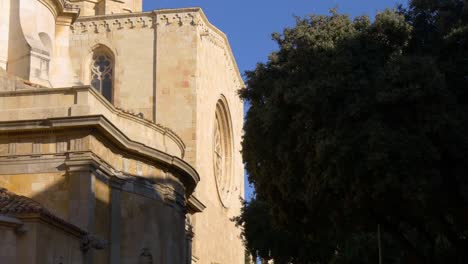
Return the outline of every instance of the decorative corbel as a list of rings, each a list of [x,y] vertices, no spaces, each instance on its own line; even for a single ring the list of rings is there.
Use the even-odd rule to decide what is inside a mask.
[[[86,234],[82,239],[80,248],[83,252],[87,252],[91,249],[101,250],[107,248],[109,244],[108,241],[97,236],[89,234]]]

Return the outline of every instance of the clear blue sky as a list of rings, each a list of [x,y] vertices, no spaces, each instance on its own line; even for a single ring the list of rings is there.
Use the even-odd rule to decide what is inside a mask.
[[[254,69],[257,62],[264,62],[269,54],[277,48],[276,44],[271,40],[271,32],[281,32],[283,28],[294,25],[294,16],[302,16],[310,14],[328,14],[328,9],[337,7],[340,13],[346,13],[352,17],[363,15],[374,17],[377,12],[387,8],[393,8],[399,3],[407,3],[403,0],[249,0],[144,0],[144,10],[168,8],[193,7],[197,6],[202,8],[210,21],[227,35],[241,72]],[[252,189],[246,185],[246,198],[252,197]]]

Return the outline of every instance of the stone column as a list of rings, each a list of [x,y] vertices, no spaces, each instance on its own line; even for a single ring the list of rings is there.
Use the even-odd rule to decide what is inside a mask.
[[[53,87],[67,87],[79,84],[78,83],[78,77],[73,73],[73,69],[71,61],[70,50],[70,40],[71,32],[70,28],[72,23],[72,16],[61,16],[57,18],[56,25],[56,29],[54,45],[54,49],[50,69],[50,80]]]
[[[120,264],[120,258],[121,256],[120,251],[120,247],[121,243],[120,242],[121,236],[120,232],[121,220],[121,183],[114,178],[110,180],[111,193],[110,214],[110,263],[115,264]]]
[[[4,215],[0,215],[0,263],[5,264],[15,264],[19,262],[16,252],[18,252],[18,242],[17,244],[18,229],[22,227],[23,223],[19,220],[13,217],[6,216]],[[34,252],[34,249],[27,249],[33,252]],[[30,256],[35,256],[33,254],[29,254],[28,258]],[[27,257],[23,257],[26,259],[27,261]]]
[[[69,217],[70,222],[79,227],[91,233],[94,228],[94,221],[95,193],[94,186],[95,176],[89,171],[82,170],[84,171],[69,171],[70,183],[70,210]]]
[[[67,164],[69,177],[70,177],[70,204],[69,221],[73,224],[77,226],[91,234],[94,234],[94,229],[95,217],[94,213],[95,209],[95,177],[90,164],[81,164],[73,165]],[[92,250],[88,250],[85,254],[85,264],[92,264],[93,257]]]
[[[186,219],[186,228],[185,226],[186,232],[186,264],[191,264],[192,262],[192,243],[194,235],[193,228],[191,221],[191,218],[189,214],[187,214]]]

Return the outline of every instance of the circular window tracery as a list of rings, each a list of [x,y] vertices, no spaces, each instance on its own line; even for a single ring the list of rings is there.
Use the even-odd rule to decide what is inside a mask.
[[[219,198],[224,207],[228,207],[228,204],[232,191],[232,150],[231,120],[230,120],[226,102],[225,102],[224,98],[219,100],[216,106],[216,111],[214,123],[213,138],[213,153],[214,175]]]

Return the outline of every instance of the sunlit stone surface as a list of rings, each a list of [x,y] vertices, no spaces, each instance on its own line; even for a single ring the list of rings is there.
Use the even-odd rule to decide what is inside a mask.
[[[229,219],[239,214],[240,200],[244,193],[243,168],[240,152],[243,116],[243,105],[236,92],[244,85],[225,35],[209,23],[200,8],[161,10],[142,12],[142,1],[92,0],[83,1],[45,0],[0,0],[0,263],[74,263],[173,263],[232,264],[244,262],[244,251],[238,230]]]

